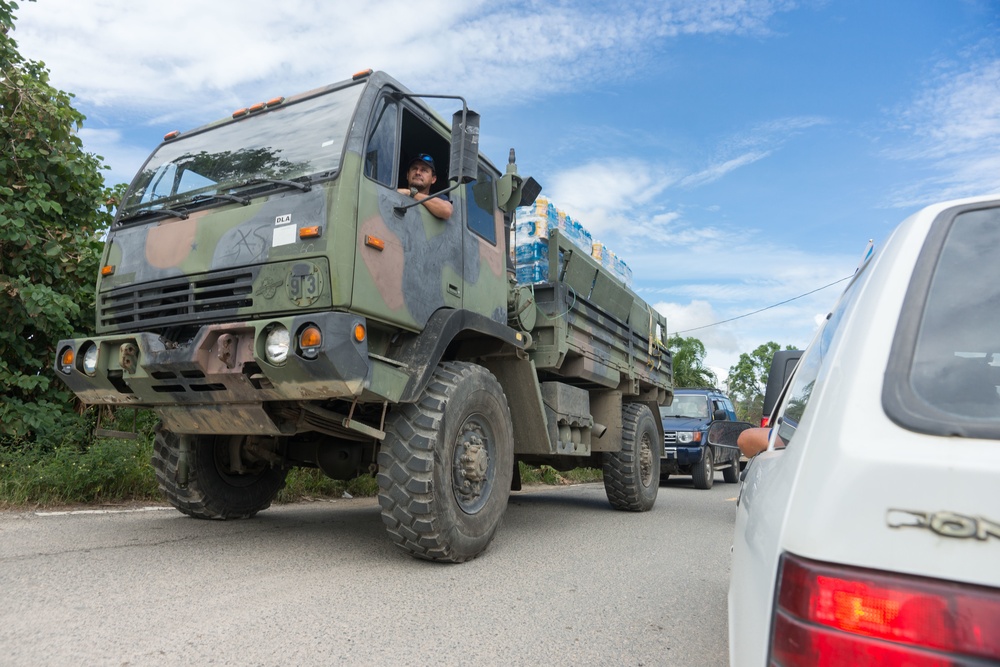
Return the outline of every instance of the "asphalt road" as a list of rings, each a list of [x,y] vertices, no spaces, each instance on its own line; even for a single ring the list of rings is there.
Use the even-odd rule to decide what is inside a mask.
[[[249,521],[211,522],[189,519],[171,509],[80,513],[0,512],[0,665],[557,665],[725,665],[727,660],[726,598],[737,485],[724,484],[719,473],[713,490],[693,490],[689,478],[673,478],[663,486],[653,511],[636,514],[611,510],[601,484],[532,488],[513,494],[500,532],[485,555],[462,565],[442,565],[414,560],[388,543],[374,498],[275,506]]]

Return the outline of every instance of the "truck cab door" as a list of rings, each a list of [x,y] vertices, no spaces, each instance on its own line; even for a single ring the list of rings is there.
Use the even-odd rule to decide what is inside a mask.
[[[502,323],[507,321],[506,305],[507,291],[504,230],[502,213],[497,206],[496,182],[497,176],[486,164],[480,161],[476,180],[466,184],[456,192],[462,192],[456,203],[456,215],[462,210],[464,244],[464,290],[463,307]]]
[[[415,201],[396,189],[407,187],[405,172],[409,160],[421,153],[431,154],[435,160],[438,180],[431,192],[445,188],[448,170],[448,141],[423,118],[420,111],[384,94],[373,105],[367,132],[359,188],[356,254],[352,310],[409,329],[420,330],[435,311],[441,308],[461,308],[463,297],[463,213],[457,203],[452,217],[446,221],[436,218],[422,204],[402,209]]]

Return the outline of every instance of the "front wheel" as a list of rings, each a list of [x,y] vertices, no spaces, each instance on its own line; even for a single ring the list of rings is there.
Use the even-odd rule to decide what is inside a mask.
[[[242,445],[243,436],[190,436],[192,440],[189,454],[186,484],[182,483],[185,475],[181,474],[180,436],[165,429],[161,423],[156,426],[152,463],[159,488],[167,500],[179,511],[195,518],[220,520],[248,518],[269,507],[273,499],[284,486],[288,470],[281,468],[273,468],[263,462],[241,473],[232,472],[230,462],[231,453]]]
[[[649,511],[655,503],[660,479],[660,459],[656,449],[658,431],[650,407],[640,403],[629,403],[623,407],[623,430],[621,451],[604,453],[603,476],[607,497],[613,508],[625,511]]]
[[[739,481],[740,469],[740,465],[739,456],[737,456],[732,460],[731,465],[723,470],[723,478],[726,483],[736,483]]]
[[[499,382],[483,367],[468,362],[448,362],[440,364],[416,404],[399,405],[387,422],[385,438],[378,456],[379,501],[386,530],[395,544],[415,557],[432,561],[461,562],[473,559],[484,551],[494,537],[506,508],[513,474],[513,429],[507,401]]]
[[[714,459],[711,447],[706,446],[703,450],[703,455],[701,460],[694,467],[692,471],[692,476],[695,488],[700,489],[710,489],[714,482]]]

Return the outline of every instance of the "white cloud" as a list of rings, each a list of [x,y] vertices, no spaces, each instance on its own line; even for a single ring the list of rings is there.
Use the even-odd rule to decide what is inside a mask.
[[[426,0],[418,6],[402,0],[381,0],[355,4],[292,0],[276,3],[266,0],[176,0],[168,5],[123,0],[50,0],[23,4],[18,11],[15,36],[25,56],[46,61],[58,86],[74,91],[87,104],[127,106],[139,110],[197,103],[203,112],[206,103],[225,102],[227,108],[247,101],[248,90],[265,94],[292,93],[341,79],[367,66],[394,72],[402,80],[436,89],[461,81],[463,92],[478,99],[495,101],[566,89],[619,74],[643,58],[658,41],[680,34],[720,34],[766,32],[766,22],[774,13],[789,8],[786,2],[727,0],[638,1],[625,8],[595,4],[525,0],[497,5],[480,0],[456,3],[445,0]],[[288,89],[261,91],[262,82],[282,81]]]
[[[716,181],[728,173],[740,167],[745,166],[769,156],[772,151],[758,151],[744,154],[715,165],[684,178],[679,184],[686,187],[696,187]]]
[[[88,151],[102,157],[102,162],[111,168],[105,172],[105,181],[109,184],[130,182],[136,171],[148,156],[149,150],[130,145],[123,141],[120,131],[114,130],[103,130],[84,127],[80,130],[79,134]]]
[[[681,180],[680,185],[693,188],[708,184],[718,180],[732,171],[752,164],[773,154],[794,137],[815,126],[828,124],[829,120],[816,116],[799,116],[778,118],[754,125],[743,131],[721,140],[715,151],[715,158],[713,162]]]
[[[677,215],[660,212],[647,218],[643,215],[650,210],[650,203],[661,195],[666,188],[677,179],[665,169],[638,159],[609,159],[589,163],[553,174],[550,178],[551,201],[585,226],[598,239],[617,239],[640,233],[640,228],[667,226]]]
[[[889,157],[910,162],[919,169],[932,174],[899,188],[890,195],[887,205],[895,207],[913,207],[948,199],[1000,192],[1000,59],[989,57],[976,60],[977,52],[973,52],[971,61],[960,63],[944,63],[910,105],[897,113],[898,127],[906,134],[903,146],[885,152]]]

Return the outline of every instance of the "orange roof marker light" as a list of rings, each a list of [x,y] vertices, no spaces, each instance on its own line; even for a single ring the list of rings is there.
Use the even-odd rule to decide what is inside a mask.
[[[352,76],[352,80],[357,80],[369,76],[373,73],[373,70],[371,68],[357,72]]]
[[[237,118],[248,115],[250,112],[249,108],[244,107],[233,112],[232,118]]]
[[[285,101],[285,97],[279,96],[271,99],[266,102],[266,107],[269,108],[280,105]]]
[[[164,135],[163,140],[166,141],[172,140],[180,135],[180,130],[174,130]]]
[[[316,226],[307,226],[299,229],[299,239],[313,238],[317,238],[321,236],[322,227]]]
[[[259,102],[254,104],[249,107],[249,113],[255,113],[261,111],[266,108],[267,104],[266,102]]]

